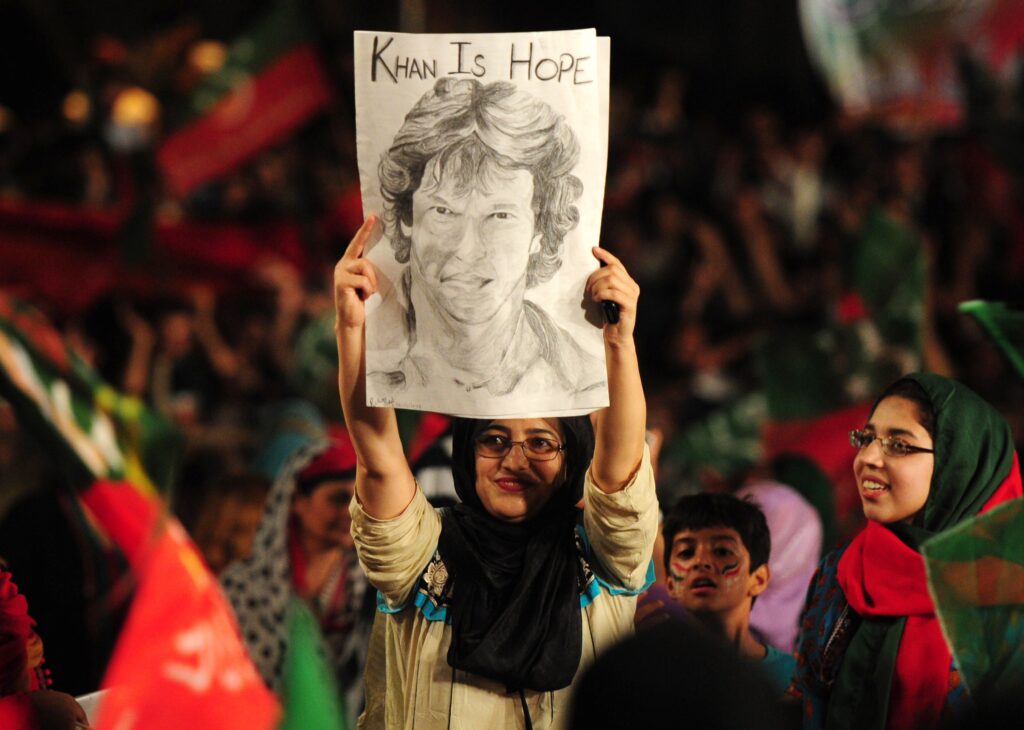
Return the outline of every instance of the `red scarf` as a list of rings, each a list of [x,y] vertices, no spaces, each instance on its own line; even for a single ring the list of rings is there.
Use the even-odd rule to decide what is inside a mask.
[[[933,728],[938,725],[949,689],[951,655],[942,633],[928,589],[924,562],[920,554],[905,544],[892,532],[879,523],[869,522],[867,526],[851,543],[838,564],[838,579],[851,608],[862,616],[872,618],[907,616],[907,620],[898,651],[890,697],[887,727],[899,730],[914,728]],[[978,513],[983,513],[1000,504],[1022,495],[1022,485],[1016,453],[1010,473]]]

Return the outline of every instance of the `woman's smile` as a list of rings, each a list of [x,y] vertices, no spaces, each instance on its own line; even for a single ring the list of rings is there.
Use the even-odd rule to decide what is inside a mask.
[[[523,492],[535,485],[531,480],[527,480],[521,477],[509,476],[495,478],[495,482],[499,488],[505,491],[515,493]]]
[[[485,510],[493,516],[509,522],[520,522],[530,519],[540,512],[563,483],[564,452],[553,453],[551,459],[527,458],[524,444],[527,439],[540,438],[558,445],[565,440],[557,419],[529,419],[502,419],[491,422],[483,432],[515,442],[504,456],[499,458],[476,455],[477,493]]]

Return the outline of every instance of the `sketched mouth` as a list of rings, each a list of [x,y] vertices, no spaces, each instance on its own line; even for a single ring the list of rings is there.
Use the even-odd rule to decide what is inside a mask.
[[[441,283],[466,288],[482,288],[492,283],[493,279],[472,275],[457,274],[441,278]]]

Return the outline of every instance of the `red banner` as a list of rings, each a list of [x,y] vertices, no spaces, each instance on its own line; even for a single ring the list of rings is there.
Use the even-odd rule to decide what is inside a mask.
[[[20,297],[36,303],[45,302],[66,313],[81,312],[104,294],[113,290],[148,296],[185,292],[188,284],[200,282],[217,286],[237,284],[239,275],[265,259],[284,258],[304,269],[306,260],[298,224],[286,221],[254,226],[183,221],[156,223],[152,261],[137,269],[124,262],[117,237],[126,215],[123,207],[99,211],[72,206],[43,203],[0,202],[0,286]]]
[[[311,46],[303,45],[289,52],[271,64],[215,105],[210,112],[183,129],[172,134],[163,144],[158,153],[158,159],[170,186],[177,194],[184,196],[201,184],[225,174],[263,148],[280,140],[327,104],[331,98],[330,87]]]

